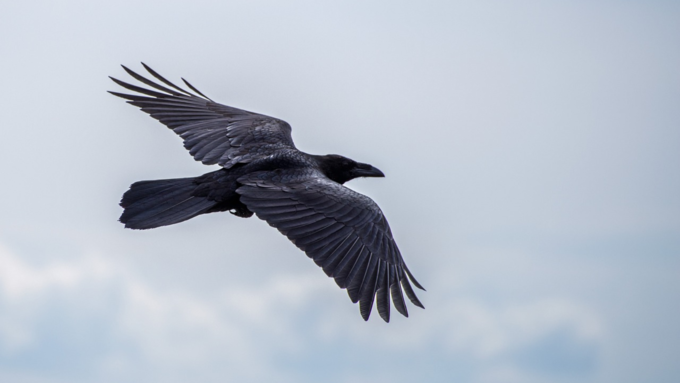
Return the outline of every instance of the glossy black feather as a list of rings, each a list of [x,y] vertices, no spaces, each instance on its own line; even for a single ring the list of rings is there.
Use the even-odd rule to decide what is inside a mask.
[[[166,79],[148,66],[145,63],[141,62],[142,66],[153,76],[165,84],[187,95],[191,96],[192,95],[181,88],[175,85]]]
[[[389,291],[390,278],[389,277],[390,274],[388,268],[389,267],[386,263],[382,263],[379,271],[377,283],[376,285],[377,289],[377,294],[376,298],[378,311],[381,318],[387,322],[389,322],[390,316]]]
[[[278,119],[215,103],[187,81],[182,79],[191,92],[172,83],[146,65],[142,64],[148,73],[160,83],[145,77],[124,66],[124,70],[133,78],[150,89],[112,78],[115,83],[137,94],[112,92],[164,124],[182,138],[185,147],[195,159],[206,164],[219,164],[222,169],[193,178],[136,182],[124,195],[120,205],[125,209],[120,219],[128,228],[145,229],[174,224],[202,214],[224,211],[246,218],[255,214],[285,235],[342,288],[347,289],[351,302],[359,303],[361,316],[368,321],[375,302],[380,317],[389,322],[391,301],[399,313],[408,316],[404,295],[416,306],[423,307],[410,285],[423,288],[413,277],[405,264],[382,211],[371,199],[344,186],[345,182],[358,177],[383,177],[382,172],[367,164],[362,164],[338,155],[317,156],[298,151],[292,141],[290,124]]]

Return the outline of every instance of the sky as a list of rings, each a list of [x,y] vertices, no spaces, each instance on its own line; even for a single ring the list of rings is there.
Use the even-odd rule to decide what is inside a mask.
[[[487,383],[578,382],[680,382],[680,78],[680,3],[671,1],[327,1],[60,1],[6,2],[0,15],[0,132],[0,381],[23,383],[90,382],[454,382]],[[351,180],[348,186],[375,199],[385,213],[408,266],[427,291],[418,294],[426,309],[409,306],[410,318],[394,315],[388,325],[375,314],[364,323],[357,307],[310,259],[263,221],[215,213],[169,227],[145,231],[126,230],[118,221],[120,197],[134,181],[195,176],[217,169],[193,161],[174,134],[158,122],[105,92],[120,89],[106,77],[129,79],[119,64],[141,71],[141,60],[174,82],[183,77],[217,102],[281,118],[291,124],[297,148],[315,154],[337,153],[379,167],[387,178]]]

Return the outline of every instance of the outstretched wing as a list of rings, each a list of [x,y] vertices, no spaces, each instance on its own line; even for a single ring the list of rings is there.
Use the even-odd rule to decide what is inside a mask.
[[[223,105],[212,101],[183,79],[187,86],[198,94],[197,96],[173,84],[142,63],[147,71],[166,86],[161,85],[142,76],[123,66],[127,73],[140,82],[159,91],[152,90],[129,84],[111,77],[118,85],[143,95],[133,95],[114,92],[108,92],[125,99],[164,124],[183,138],[185,147],[196,160],[209,165],[218,164],[227,169],[238,163],[246,163],[269,155],[281,150],[295,147],[291,135],[291,127],[285,121]]]
[[[327,275],[334,278],[339,287],[346,288],[353,303],[360,302],[360,311],[363,318],[368,320],[375,299],[380,316],[389,322],[390,310],[389,295],[397,310],[404,316],[408,316],[402,290],[413,304],[423,308],[408,280],[422,289],[406,267],[385,218],[377,204],[369,198],[331,180],[315,169],[298,168],[258,172],[237,179],[243,185],[236,191],[241,195],[240,199],[249,209],[289,238],[292,242],[323,268]]]

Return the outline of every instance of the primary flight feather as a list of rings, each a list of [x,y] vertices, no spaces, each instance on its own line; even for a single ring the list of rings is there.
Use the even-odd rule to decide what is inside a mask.
[[[138,94],[111,92],[155,118],[179,135],[192,156],[206,165],[217,164],[222,168],[199,177],[135,182],[123,196],[120,204],[125,210],[119,219],[128,229],[148,229],[178,223],[202,214],[226,211],[246,219],[254,214],[276,228],[302,250],[346,291],[353,303],[359,302],[361,316],[367,321],[375,301],[380,316],[388,323],[390,316],[390,297],[397,311],[408,317],[404,294],[416,306],[423,307],[410,285],[423,289],[406,267],[383,213],[373,200],[344,186],[345,182],[358,177],[384,177],[383,173],[371,165],[360,163],[339,155],[311,155],[298,150],[293,143],[290,125],[282,120],[216,103],[187,82],[183,81],[195,94],[175,85],[142,63],[145,69],[162,85],[123,67],[130,76],[154,90],[134,85],[112,78],[115,83]]]

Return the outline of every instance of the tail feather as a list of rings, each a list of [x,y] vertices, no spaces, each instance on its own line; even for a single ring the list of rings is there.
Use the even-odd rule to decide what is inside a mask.
[[[125,209],[119,220],[128,228],[137,229],[147,229],[179,223],[204,213],[217,204],[217,202],[204,197],[198,197],[192,195],[197,186],[193,178],[184,178],[164,180],[143,181],[132,184],[129,190],[124,194],[120,204]]]
[[[170,181],[180,181],[178,180],[160,180],[156,181],[142,181],[134,183],[125,194],[121,202],[121,206],[125,207],[129,204],[149,196],[152,194],[161,194],[165,191],[175,188],[179,182],[167,182]]]

